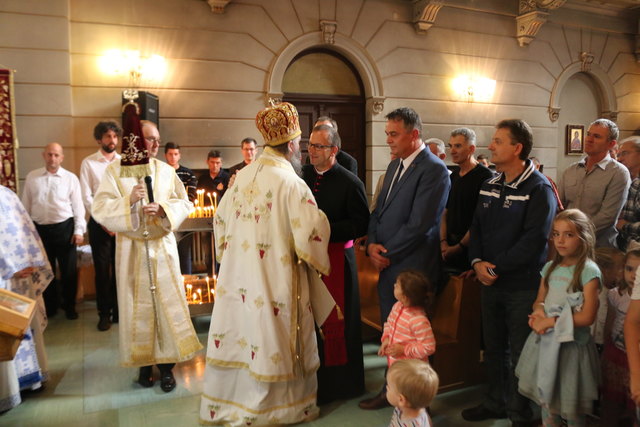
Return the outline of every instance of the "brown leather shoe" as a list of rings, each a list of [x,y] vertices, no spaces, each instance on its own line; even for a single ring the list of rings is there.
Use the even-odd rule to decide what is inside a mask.
[[[372,398],[367,399],[360,401],[358,405],[361,409],[368,410],[375,410],[391,406],[386,397],[386,392],[381,392]]]

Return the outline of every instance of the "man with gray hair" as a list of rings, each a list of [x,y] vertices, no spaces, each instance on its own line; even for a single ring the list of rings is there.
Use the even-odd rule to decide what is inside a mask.
[[[446,150],[445,143],[438,138],[430,138],[425,141],[425,143],[433,154],[437,157],[443,161],[446,157]]]
[[[616,228],[616,223],[626,198],[631,181],[629,171],[621,164],[610,157],[609,150],[616,145],[619,133],[617,125],[610,120],[602,118],[591,123],[586,134],[584,151],[588,155],[580,161],[569,166],[562,175],[558,188],[560,198],[564,207],[568,209],[575,208],[580,209],[589,216],[596,229],[596,246],[601,247],[605,246],[616,247],[616,239],[618,232]]]
[[[618,158],[619,162],[626,166],[633,181],[629,189],[628,196],[616,225],[616,229],[620,233],[618,237],[618,246],[624,251],[631,240],[640,240],[640,136],[632,136],[620,142],[620,149],[618,153]]]
[[[474,156],[476,148],[476,133],[470,128],[457,128],[450,133],[449,145],[452,161],[460,167],[450,175],[451,185],[447,205],[442,217],[440,232],[440,248],[445,267],[448,273],[459,274],[471,268],[468,258],[469,232],[482,183],[493,176],[492,172],[476,160]]]

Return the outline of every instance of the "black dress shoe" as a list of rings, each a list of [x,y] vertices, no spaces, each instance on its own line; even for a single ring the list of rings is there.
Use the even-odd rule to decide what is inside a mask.
[[[111,322],[108,315],[100,315],[100,319],[97,325],[97,329],[101,331],[105,331],[109,330],[111,326]]]
[[[467,421],[482,421],[490,419],[502,419],[507,418],[506,412],[495,412],[485,407],[485,406],[481,404],[477,406],[463,410],[461,414],[463,419]]]
[[[162,373],[161,382],[161,389],[165,392],[169,392],[176,388],[176,382],[174,377],[171,371],[167,371],[169,372],[164,372]]]
[[[75,320],[79,318],[78,313],[74,310],[76,309],[69,309],[65,311],[66,318],[70,320]]]
[[[368,410],[375,410],[391,406],[386,397],[386,392],[381,392],[372,398],[367,399],[360,401],[358,405],[361,409]]]
[[[138,382],[142,387],[148,388],[153,386],[154,382],[154,380],[152,374],[152,366],[142,366],[144,367],[140,367],[139,373]]]

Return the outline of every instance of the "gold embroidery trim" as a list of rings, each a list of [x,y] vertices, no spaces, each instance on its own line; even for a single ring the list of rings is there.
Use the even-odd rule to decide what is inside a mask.
[[[291,408],[297,406],[304,405],[312,401],[315,402],[316,396],[316,392],[299,400],[288,404],[280,405],[261,410],[257,410],[249,408],[240,403],[216,398],[203,393],[203,397],[211,401],[220,403],[222,404],[234,406],[246,412],[257,415],[265,414],[279,410]]]
[[[281,375],[265,375],[259,374],[251,370],[246,362],[228,361],[206,357],[207,364],[227,368],[245,369],[244,370],[248,371],[249,375],[258,381],[265,382],[273,382],[290,381],[299,377],[293,373]],[[303,376],[307,376],[313,374],[318,370],[320,364],[316,364],[310,369],[303,372]]]

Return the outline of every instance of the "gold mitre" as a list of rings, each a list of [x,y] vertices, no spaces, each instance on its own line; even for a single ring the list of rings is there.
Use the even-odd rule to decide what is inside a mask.
[[[298,113],[294,105],[286,102],[275,104],[270,99],[271,105],[257,114],[256,119],[256,126],[263,136],[267,146],[277,146],[290,141],[301,135]]]

